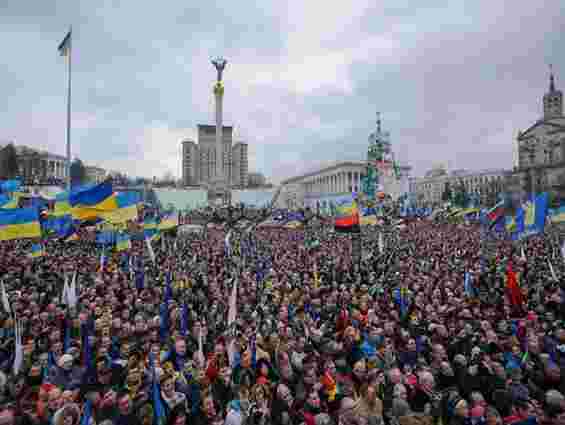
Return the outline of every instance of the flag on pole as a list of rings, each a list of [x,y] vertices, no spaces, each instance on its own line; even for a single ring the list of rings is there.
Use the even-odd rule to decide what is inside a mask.
[[[237,315],[237,293],[238,281],[237,277],[234,281],[234,282],[230,299],[229,303],[228,318],[228,328],[234,322],[235,322]]]
[[[104,270],[105,263],[106,259],[104,250],[103,248],[101,253],[100,260],[100,272],[103,272]]]
[[[3,281],[0,281],[1,291],[2,303],[5,313],[11,314],[11,309],[9,299]]]
[[[472,277],[470,273],[471,272],[466,271],[464,277],[464,288],[466,295],[470,298],[474,298],[475,296],[475,289],[472,281]]]
[[[202,368],[206,366],[206,362],[204,354],[203,343],[202,327],[201,326],[199,331],[198,338],[198,345],[197,358],[199,363]]]
[[[61,299],[61,303],[66,305],[69,306],[70,304],[70,298],[71,298],[69,294],[70,290],[68,282],[68,277],[69,276],[65,275],[64,282]]]
[[[231,257],[232,254],[231,239],[232,230],[229,230],[225,237],[224,246],[225,255],[229,257]]]
[[[550,260],[548,258],[547,262],[548,261],[549,268],[552,276],[552,279],[557,282],[559,281],[559,280],[554,269],[552,264]]]
[[[507,268],[506,281],[506,285],[508,296],[512,305],[516,307],[521,307],[523,302],[523,298],[517,279],[515,272],[513,270],[511,261],[509,262]]]
[[[43,247],[41,243],[36,243],[38,244],[33,244],[31,248],[31,253],[28,255],[32,258],[36,258],[40,257],[44,255],[44,251]]]
[[[14,376],[17,376],[23,364],[23,354],[22,331],[22,326],[20,322],[14,314],[15,322],[15,351],[13,367]]]
[[[378,245],[379,251],[381,254],[384,253],[384,241],[382,232],[380,232],[379,235]]]
[[[149,255],[153,263],[155,264],[156,260],[155,254],[149,238],[146,237],[145,240]]]
[[[75,309],[78,301],[77,284],[76,280],[77,276],[77,272],[75,271],[72,278],[70,287],[69,288],[67,294],[68,298],[69,306]]]
[[[60,56],[69,57],[70,55],[71,46],[72,30],[69,30],[65,37],[58,47],[58,50],[60,54]]]

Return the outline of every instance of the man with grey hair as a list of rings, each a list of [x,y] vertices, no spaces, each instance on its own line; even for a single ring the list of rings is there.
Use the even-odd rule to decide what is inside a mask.
[[[415,412],[420,413],[424,413],[428,415],[439,412],[440,406],[440,400],[436,397],[435,390],[435,379],[432,373],[428,371],[421,371],[418,375],[418,383],[417,383],[414,396],[412,400],[412,407]]]
[[[565,396],[557,390],[550,390],[545,393],[544,400],[543,410],[546,417],[545,418],[544,424],[552,425],[554,424],[563,423],[557,418],[565,412]]]

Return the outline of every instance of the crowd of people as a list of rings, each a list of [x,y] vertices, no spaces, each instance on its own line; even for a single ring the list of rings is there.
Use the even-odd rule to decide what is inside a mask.
[[[0,424],[99,425],[271,424],[275,425],[420,424],[565,424],[565,396],[565,297],[559,279],[565,268],[548,236],[531,236],[518,250],[512,242],[490,241],[488,250],[479,227],[437,223],[421,220],[401,229],[364,228],[361,263],[353,264],[351,237],[322,228],[307,236],[319,240],[313,249],[305,247],[303,229],[259,228],[248,234],[233,234],[226,256],[226,230],[214,229],[202,234],[163,235],[150,253],[145,243],[134,241],[130,250],[109,255],[101,262],[100,251],[93,240],[66,242],[53,239],[45,243],[43,257],[30,258],[28,241],[0,242],[0,275],[11,311],[2,311],[0,349]],[[23,344],[23,365],[13,371],[16,333]],[[70,303],[62,288],[74,278],[78,297],[76,305]],[[518,279],[520,298],[508,291],[509,272]]]

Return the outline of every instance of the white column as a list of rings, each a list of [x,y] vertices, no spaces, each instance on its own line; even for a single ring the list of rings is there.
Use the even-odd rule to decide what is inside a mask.
[[[217,85],[214,90],[216,103],[215,113],[216,115],[216,144],[215,148],[216,156],[216,171],[215,169],[216,178],[219,182],[223,177],[223,149],[222,136],[223,126],[222,122],[223,108],[223,96],[222,89]]]

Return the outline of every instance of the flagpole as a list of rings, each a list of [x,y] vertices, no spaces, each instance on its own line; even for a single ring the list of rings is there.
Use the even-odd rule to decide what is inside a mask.
[[[72,53],[72,38],[71,41],[71,45],[69,46],[68,57],[68,75],[67,98],[67,112],[66,135],[66,155],[67,189],[70,193],[71,187],[71,172],[70,174],[71,166],[71,75]],[[72,25],[69,31],[72,37]]]

